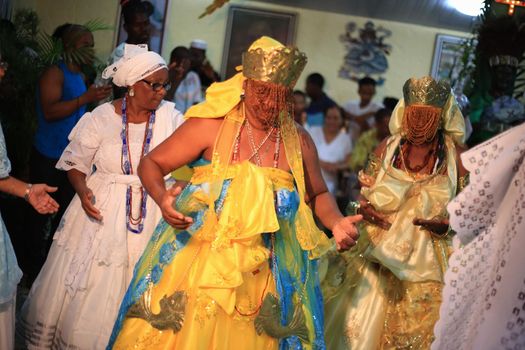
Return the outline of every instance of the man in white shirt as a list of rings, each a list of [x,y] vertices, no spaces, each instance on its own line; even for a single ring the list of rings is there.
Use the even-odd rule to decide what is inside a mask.
[[[359,126],[360,132],[361,133],[374,126],[374,116],[377,111],[383,107],[381,104],[371,101],[376,92],[376,81],[368,76],[358,81],[358,93],[360,97],[360,100],[348,101],[343,107],[346,112],[346,117]]]

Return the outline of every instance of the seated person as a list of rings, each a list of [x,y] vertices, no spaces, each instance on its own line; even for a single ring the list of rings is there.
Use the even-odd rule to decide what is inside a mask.
[[[374,115],[379,109],[383,107],[382,105],[372,101],[373,98],[376,93],[376,81],[368,76],[358,81],[358,94],[361,99],[347,102],[343,107],[346,112],[348,118],[359,125],[360,131],[361,133],[373,127],[374,123]]]
[[[392,112],[389,109],[383,108],[376,112],[374,116],[375,120],[375,127],[363,133],[358,139],[353,150],[350,165],[351,170],[357,173],[359,170],[363,169],[367,160],[369,155],[370,155],[383,139],[390,135],[389,127],[389,123]]]
[[[311,100],[309,105],[306,110],[307,116],[307,124],[310,126],[323,126],[324,111],[331,107],[335,106],[336,104],[331,98],[327,96],[323,89],[325,81],[323,76],[318,73],[311,73],[306,80],[306,93]]]
[[[304,127],[307,126],[306,121],[307,121],[307,117],[305,109],[306,107],[306,94],[303,92],[299,90],[295,90],[293,93],[294,99],[294,120],[302,126]]]
[[[328,190],[333,194],[338,193],[338,176],[340,171],[348,168],[349,161],[352,148],[351,140],[343,127],[344,123],[340,107],[336,106],[332,106],[326,110],[324,118],[323,126],[313,126],[309,128],[310,134],[318,150],[319,160],[322,176],[326,183]]]

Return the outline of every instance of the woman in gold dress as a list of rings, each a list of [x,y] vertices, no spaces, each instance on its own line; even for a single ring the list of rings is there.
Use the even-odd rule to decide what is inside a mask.
[[[328,241],[315,225],[310,206],[326,227],[332,229],[338,248],[344,251],[355,244],[357,233],[354,222],[361,220],[361,216],[345,217],[340,213],[321,176],[315,146],[306,132],[293,121],[293,87],[306,63],[306,57],[295,48],[288,48],[268,37],[263,37],[252,44],[243,57],[242,72],[225,82],[212,85],[207,92],[206,101],[190,109],[186,115],[188,119],[169,139],[151,152],[140,162],[139,173],[144,187],[161,208],[164,216],[136,268],[131,285],[123,303],[107,349],[324,349],[323,306],[317,271],[317,257],[328,248]],[[185,164],[190,164],[195,170],[190,182],[183,190],[176,188],[166,191],[161,184],[163,176]]]
[[[446,83],[437,82],[430,77],[408,79],[403,88],[404,98],[394,110],[389,126],[392,135],[381,143],[371,157],[366,169],[360,173],[362,200],[351,204],[350,208],[362,214],[364,219],[359,231],[363,235],[357,246],[343,255],[330,257],[330,275],[323,282],[327,334],[326,339],[328,349],[428,349],[432,341],[433,327],[438,317],[444,273],[451,246],[451,240],[445,206],[457,194],[466,173],[458,156],[464,136],[464,120]]]

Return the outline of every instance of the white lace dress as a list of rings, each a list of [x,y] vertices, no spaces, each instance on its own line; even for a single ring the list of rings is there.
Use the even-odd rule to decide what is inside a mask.
[[[22,276],[22,273],[18,266],[15,254],[8,233],[0,214],[0,349],[12,349],[14,346],[14,335],[16,292],[17,286]],[[0,179],[8,178],[11,170],[11,165],[7,156],[7,152],[3,132],[0,125]]]
[[[148,198],[143,233],[137,234],[128,231],[126,225],[126,188],[131,185],[133,193],[132,216],[137,217],[140,210],[140,179],[135,175],[124,175],[121,169],[121,117],[116,114],[112,104],[107,103],[100,106],[90,113],[86,113],[69,135],[70,143],[57,164],[57,168],[64,170],[76,169],[88,175],[87,184],[94,194],[96,207],[101,211],[103,221],[99,222],[88,217],[82,208],[79,197],[75,196],[65,213],[55,234],[53,243],[46,262],[34,284],[22,309],[17,331],[29,349],[103,349],[108,341],[121,301],[131,279],[134,267],[162,214],[153,200]],[[183,121],[183,117],[175,108],[173,103],[164,101],[157,109],[150,150],[167,138]],[[146,123],[129,125],[129,143],[132,165],[136,172],[142,150]]]
[[[449,267],[445,275],[445,284],[439,320],[434,329],[436,338],[431,350],[510,349],[525,349],[525,255],[523,251],[525,244],[525,126],[524,123],[462,154],[462,162],[470,173],[470,183],[448,206],[451,226],[458,232],[453,242],[456,248],[449,261]]]

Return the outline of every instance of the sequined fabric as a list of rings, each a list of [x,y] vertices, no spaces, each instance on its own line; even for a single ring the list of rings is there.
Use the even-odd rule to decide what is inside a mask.
[[[455,251],[449,259],[450,266],[445,276],[445,285],[439,320],[435,328],[436,341],[431,345],[433,350],[506,349],[523,349],[525,345],[525,280],[523,250],[525,243],[525,164],[525,124],[522,124],[462,154],[463,163],[470,172],[470,183],[448,206],[451,227],[458,233],[454,239]]]

